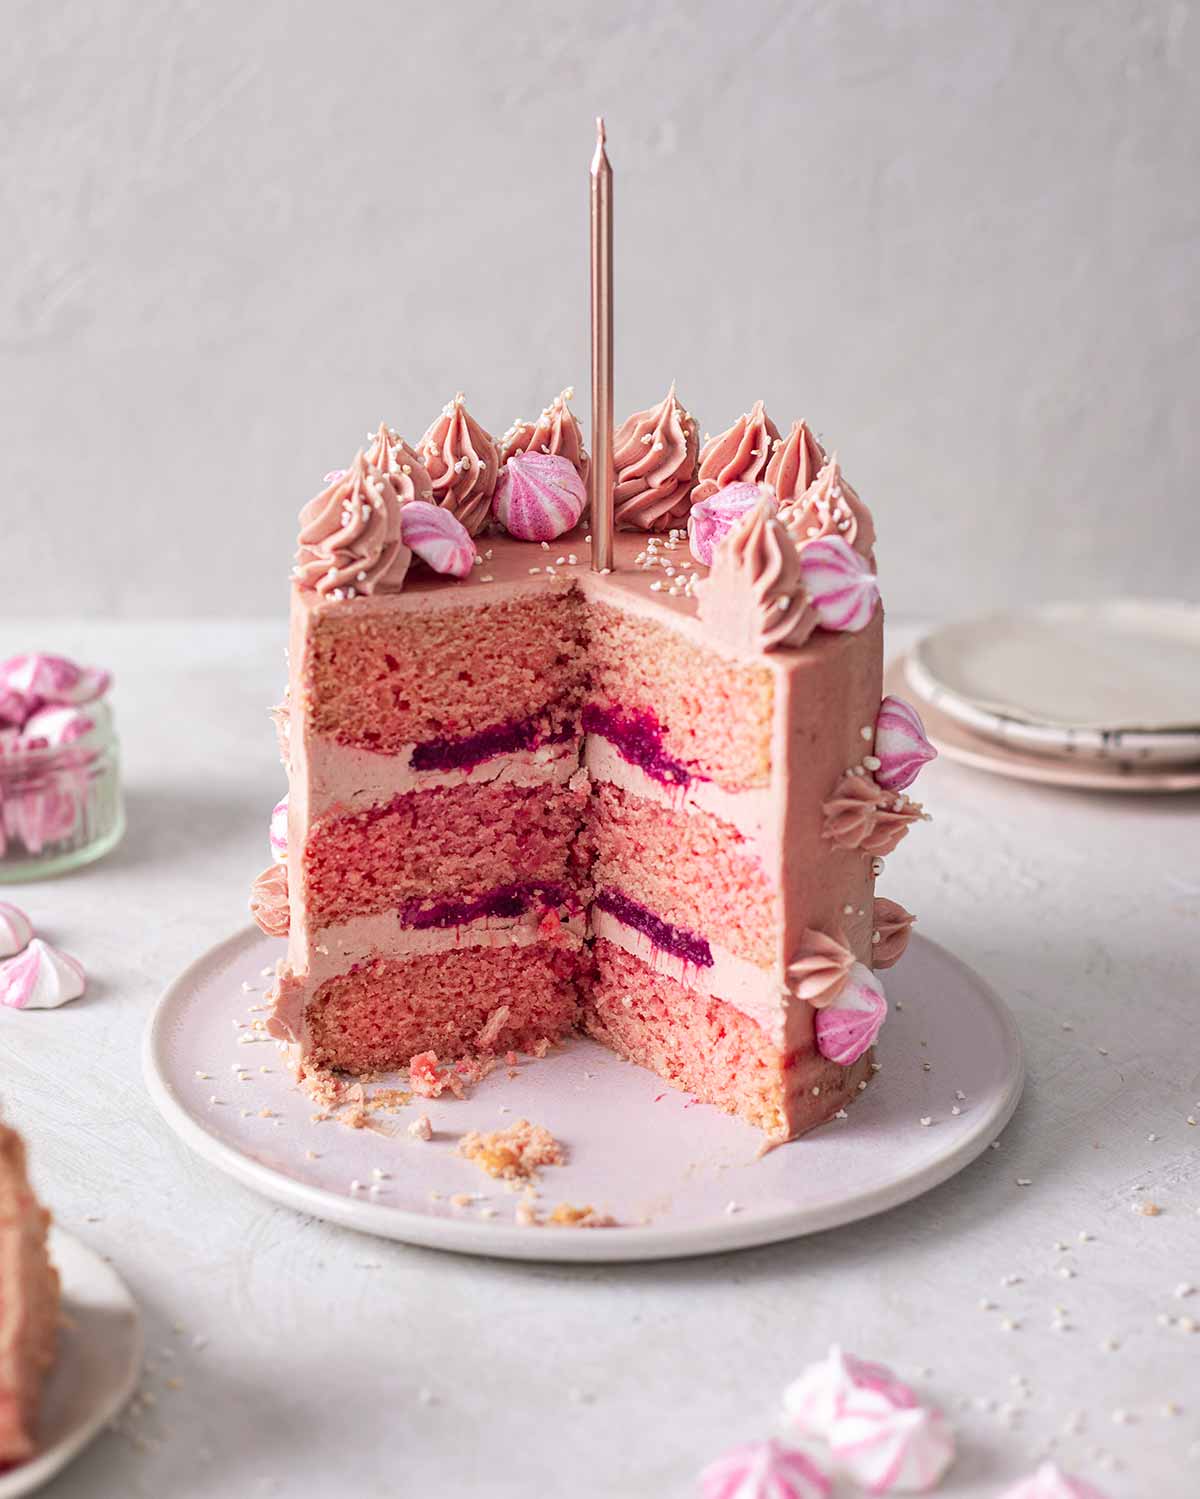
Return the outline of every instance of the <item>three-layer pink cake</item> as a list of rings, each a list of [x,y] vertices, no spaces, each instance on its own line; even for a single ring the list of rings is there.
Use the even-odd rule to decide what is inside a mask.
[[[24,1148],[19,1134],[0,1122],[0,1472],[31,1457],[35,1450],[35,1426],[43,1383],[53,1361],[59,1310],[59,1280],[47,1254],[46,1241],[49,1217],[33,1196],[26,1173]]]
[[[291,793],[274,833],[278,863],[257,881],[252,905],[264,930],[289,936],[270,1028],[296,1045],[301,1065],[364,1073],[535,1049],[580,1029],[676,1085],[784,1139],[827,1119],[865,1086],[886,1001],[871,971],[899,957],[912,917],[873,895],[881,859],[922,813],[902,792],[929,751],[918,729],[888,730],[881,712],[882,634],[870,514],[802,422],[781,438],[760,405],[699,451],[695,423],[671,392],[659,406],[633,416],[615,435],[617,540],[612,572],[591,571],[582,481],[589,460],[564,397],[495,444],[456,399],[413,450],[388,429],[304,511],[292,603],[289,695],[278,716]]]

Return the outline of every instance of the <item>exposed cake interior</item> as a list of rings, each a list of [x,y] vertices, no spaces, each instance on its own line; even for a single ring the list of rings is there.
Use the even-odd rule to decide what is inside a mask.
[[[33,1457],[36,1449],[36,1419],[44,1381],[53,1361],[59,1310],[59,1280],[47,1254],[46,1240],[49,1218],[33,1196],[26,1174],[24,1148],[16,1132],[0,1123],[0,1471]]]
[[[496,542],[510,570],[493,591],[473,580],[463,601],[426,592],[328,605],[298,591],[293,600],[292,678],[285,751],[292,779],[288,831],[289,955],[278,989],[274,1033],[298,1042],[309,1062],[360,1073],[403,1067],[419,1052],[455,1057],[529,1049],[582,1027],[624,1056],[777,1137],[792,1134],[834,1113],[861,1082],[867,1064],[841,1068],[816,1053],[810,1007],[788,996],[784,970],[806,927],[838,928],[860,960],[871,956],[871,862],[822,838],[820,801],[858,755],[879,699],[879,628],[832,636],[778,660],[722,654],[643,591],[631,601],[628,581],[518,567],[512,542]]]

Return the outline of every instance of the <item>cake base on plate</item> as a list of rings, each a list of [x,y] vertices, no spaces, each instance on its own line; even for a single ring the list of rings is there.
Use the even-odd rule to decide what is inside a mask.
[[[202,956],[165,992],[146,1029],[143,1058],[147,1088],[167,1123],[202,1157],[274,1201],[361,1231],[425,1246],[525,1260],[628,1261],[677,1257],[765,1244],[845,1224],[898,1205],[945,1181],[984,1151],[1015,1110],[1025,1075],[1019,1034],[1007,1008],[979,977],[937,944],[916,936],[888,978],[893,1014],[879,1041],[880,1075],[846,1115],[764,1155],[761,1136],[743,1121],[697,1102],[589,1039],[576,1036],[542,1058],[499,1067],[458,1099],[413,1097],[410,1103],[369,1116],[367,1128],[351,1129],[320,1115],[276,1047],[256,1025],[281,943],[247,928]],[[615,1221],[604,1229],[522,1225],[517,1218],[525,1199],[454,1153],[465,1132],[502,1130],[522,1117],[547,1128],[567,1150],[567,1164],[542,1168],[532,1212],[543,1220],[563,1203]],[[415,1139],[407,1128],[423,1114],[432,1122],[433,1139]],[[398,1074],[366,1086],[408,1090]]]

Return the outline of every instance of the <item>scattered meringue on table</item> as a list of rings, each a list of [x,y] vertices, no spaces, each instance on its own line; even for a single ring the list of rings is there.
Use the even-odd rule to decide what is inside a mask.
[[[39,938],[33,938],[22,953],[0,964],[0,1004],[17,1009],[40,1008],[55,1008],[82,996],[86,988],[86,975],[83,966],[74,958]]]
[[[826,1499],[832,1490],[829,1479],[809,1456],[772,1439],[738,1446],[708,1465],[700,1475],[700,1492],[704,1499]]]
[[[1107,1499],[1106,1495],[1082,1479],[1063,1473],[1054,1462],[1046,1462],[1034,1473],[1004,1492],[1000,1499]]]
[[[918,1403],[915,1393],[898,1379],[888,1367],[857,1358],[834,1343],[825,1359],[811,1365],[785,1390],[783,1398],[785,1421],[805,1436],[826,1438],[851,1396],[867,1399],[873,1396],[896,1408],[915,1407]]]
[[[33,926],[25,912],[12,903],[0,901],[0,959],[12,957],[25,949],[33,937]]]
[[[834,1423],[829,1437],[831,1453],[840,1466],[872,1493],[924,1493],[935,1487],[955,1457],[955,1444],[952,1431],[938,1410],[920,1406],[905,1408],[888,1407],[874,1398],[870,1404],[847,1404]]]

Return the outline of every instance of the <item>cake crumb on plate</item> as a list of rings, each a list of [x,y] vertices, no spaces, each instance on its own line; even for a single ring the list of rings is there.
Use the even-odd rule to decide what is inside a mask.
[[[483,1134],[478,1131],[471,1131],[464,1135],[456,1148],[456,1154],[477,1164],[489,1175],[512,1183],[533,1181],[542,1166],[563,1165],[567,1157],[564,1148],[544,1126],[531,1124],[527,1119],[519,1119],[508,1128]]]

